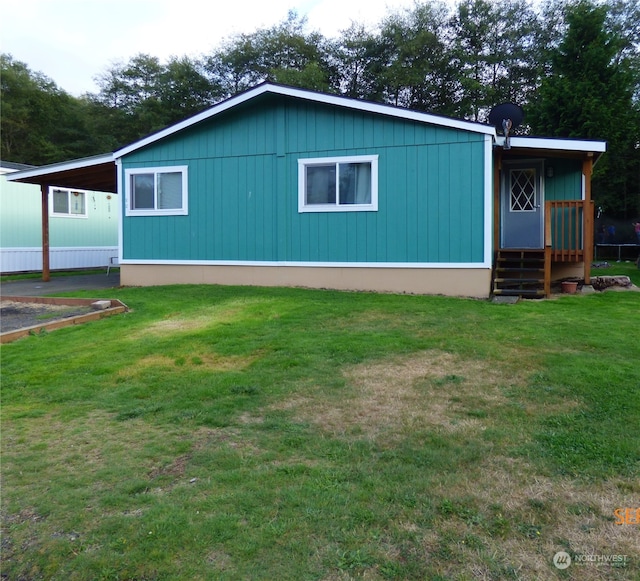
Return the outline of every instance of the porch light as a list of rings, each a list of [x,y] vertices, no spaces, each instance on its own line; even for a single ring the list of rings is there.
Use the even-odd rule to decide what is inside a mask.
[[[546,170],[546,175],[548,178],[552,178],[554,175],[554,170],[553,166],[548,166]]]

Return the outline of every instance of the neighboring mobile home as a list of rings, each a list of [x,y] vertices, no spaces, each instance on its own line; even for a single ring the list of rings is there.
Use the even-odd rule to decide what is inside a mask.
[[[50,243],[51,268],[55,270],[100,267],[107,266],[111,257],[118,256],[118,198],[113,194],[51,186],[48,191],[49,201]],[[35,185],[7,181],[6,177],[19,170],[38,169],[8,162],[0,162],[0,272],[5,273],[36,271],[42,270],[42,218],[41,189]]]
[[[491,126],[278,85],[262,84],[191,118],[116,151],[111,158],[118,168],[113,190],[119,192],[121,284],[128,285],[195,283],[278,285],[485,297],[491,293],[494,259],[504,270],[495,270],[493,291],[505,294],[547,293],[551,278],[577,272],[556,267],[583,267],[592,247],[590,187],[591,165],[606,148],[603,142],[513,138],[509,150]],[[43,184],[54,179],[53,173],[42,170],[20,172],[14,179]],[[540,290],[533,282],[532,271],[540,272]],[[59,165],[55,179],[64,181],[64,167]],[[495,252],[517,248],[516,257]],[[83,163],[84,172],[89,180],[93,166]],[[69,169],[77,172],[78,162],[69,162]],[[104,155],[96,171],[104,168]]]

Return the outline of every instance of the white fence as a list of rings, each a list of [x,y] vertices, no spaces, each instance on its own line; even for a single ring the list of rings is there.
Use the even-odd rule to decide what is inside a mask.
[[[118,256],[118,247],[91,247],[87,248],[77,247],[55,247],[50,249],[50,269],[55,270],[89,268],[106,268],[110,263],[110,258]],[[24,248],[0,248],[0,272],[4,273],[38,271],[42,270],[42,249],[38,247],[28,247]]]

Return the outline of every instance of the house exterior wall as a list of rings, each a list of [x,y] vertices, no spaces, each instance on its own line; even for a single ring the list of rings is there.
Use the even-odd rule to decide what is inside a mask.
[[[545,197],[546,201],[572,200],[578,200],[582,199],[582,164],[581,160],[562,158],[548,158],[544,160],[545,170],[552,169],[552,177],[548,176],[546,170],[544,175],[545,191]]]
[[[118,256],[118,201],[115,195],[98,192],[86,192],[87,218],[49,216],[51,269],[101,267],[107,264],[110,256]],[[0,270],[5,273],[38,270],[42,269],[42,240],[41,195],[39,186],[14,182],[7,182],[4,175],[0,175]]]
[[[269,96],[246,104],[122,157],[121,180],[127,169],[135,168],[188,165],[189,207],[188,216],[127,216],[122,212],[122,262],[141,264],[220,264],[251,265],[262,263],[310,266],[378,265],[488,267],[485,263],[486,141],[483,134],[436,126],[291,99],[275,99]],[[378,212],[298,213],[298,158],[364,155],[379,155],[379,191]]]

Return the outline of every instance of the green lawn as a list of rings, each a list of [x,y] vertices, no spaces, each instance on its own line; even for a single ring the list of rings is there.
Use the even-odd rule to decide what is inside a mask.
[[[131,313],[28,338],[2,347],[2,579],[92,580],[259,579],[269,580],[432,579],[637,579],[640,566],[640,525],[616,524],[614,509],[640,507],[640,292],[608,292],[507,305],[453,298],[242,287],[174,286],[114,290],[110,296],[129,304]],[[625,565],[573,563],[566,571],[555,568],[551,559],[558,550],[573,555],[626,555]]]

